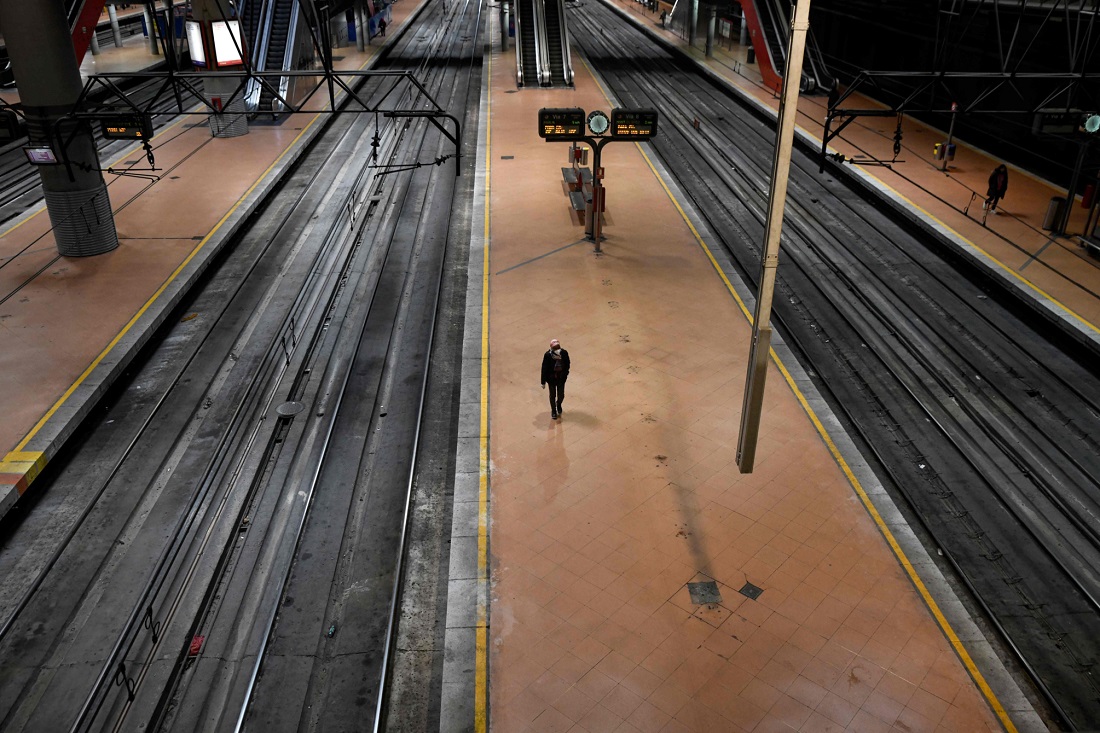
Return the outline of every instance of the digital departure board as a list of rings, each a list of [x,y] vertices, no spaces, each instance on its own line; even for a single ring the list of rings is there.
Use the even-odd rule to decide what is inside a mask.
[[[121,140],[134,140],[147,139],[152,136],[152,127],[151,120],[147,117],[131,114],[129,115],[115,115],[104,119],[102,125],[103,136],[108,139]]]
[[[611,134],[613,138],[634,139],[648,139],[654,137],[657,131],[658,113],[654,110],[617,108],[612,111],[611,120]]]
[[[558,140],[575,140],[585,137],[585,111],[580,108],[541,108],[538,113],[539,131],[539,136],[549,141]]]

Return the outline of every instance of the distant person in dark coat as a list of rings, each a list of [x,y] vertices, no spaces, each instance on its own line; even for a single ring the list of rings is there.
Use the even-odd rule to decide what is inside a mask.
[[[987,198],[984,204],[984,209],[992,211],[996,214],[996,208],[1000,199],[1004,197],[1007,191],[1008,181],[1008,172],[1006,166],[1001,164],[991,173],[988,183]]]
[[[381,37],[385,37],[386,33],[387,24],[384,18],[380,20],[378,26],[379,30],[379,34]]]
[[[570,358],[568,352],[562,349],[558,340],[553,338],[550,343],[550,348],[544,355],[541,368],[541,381],[543,389],[549,384],[549,396],[552,419],[558,419],[562,411],[562,404],[564,397],[564,391],[570,368]]]

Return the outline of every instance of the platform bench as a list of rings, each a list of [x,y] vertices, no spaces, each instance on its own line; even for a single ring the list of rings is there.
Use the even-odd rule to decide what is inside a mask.
[[[564,182],[568,185],[570,191],[575,192],[590,187],[592,180],[592,174],[588,168],[581,168],[563,167],[561,169]]]

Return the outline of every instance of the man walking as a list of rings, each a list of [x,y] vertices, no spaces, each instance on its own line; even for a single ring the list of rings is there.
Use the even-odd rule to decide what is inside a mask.
[[[541,368],[541,382],[544,390],[549,383],[549,395],[552,419],[558,419],[562,411],[562,404],[564,397],[564,391],[570,368],[570,358],[568,352],[562,349],[558,340],[553,338],[550,343],[550,348],[544,355]]]
[[[1006,166],[1001,164],[991,173],[988,183],[987,198],[984,204],[983,209],[997,214],[997,205],[1000,199],[1004,197],[1007,191],[1008,181],[1008,172]]]

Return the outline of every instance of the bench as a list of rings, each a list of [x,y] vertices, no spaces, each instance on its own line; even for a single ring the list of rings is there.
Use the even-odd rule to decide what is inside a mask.
[[[574,191],[569,193],[569,197],[571,202],[572,207],[575,211],[582,212],[586,211],[586,206],[591,202],[592,198],[591,193],[579,191]]]
[[[583,168],[563,167],[561,169],[564,182],[568,185],[569,191],[574,192],[590,186],[592,181],[592,174],[588,168]]]

